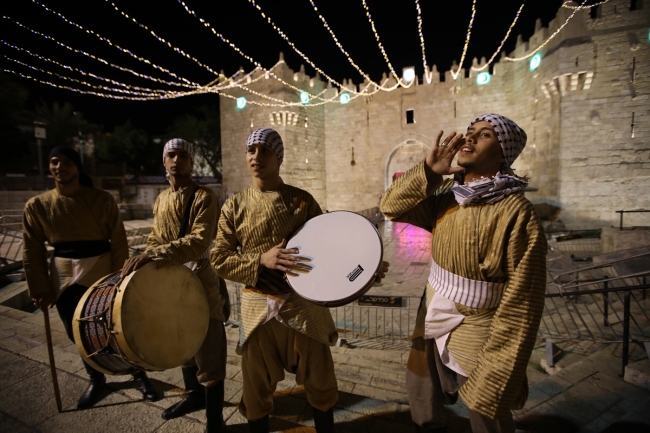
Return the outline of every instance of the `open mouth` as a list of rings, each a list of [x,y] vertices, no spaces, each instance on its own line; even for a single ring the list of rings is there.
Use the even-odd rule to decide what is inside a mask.
[[[469,146],[465,145],[461,147],[460,152],[463,153],[473,153],[474,151],[474,149]]]

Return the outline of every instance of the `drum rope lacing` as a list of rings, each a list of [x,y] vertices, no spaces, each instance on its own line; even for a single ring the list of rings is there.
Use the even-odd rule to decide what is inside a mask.
[[[104,328],[107,338],[106,344],[101,348],[92,353],[88,354],[88,358],[97,355],[107,354],[117,356],[129,365],[140,368],[136,363],[128,359],[122,352],[118,344],[111,344],[111,342],[117,343],[114,336],[113,325],[106,318],[106,314],[113,309],[116,291],[119,291],[119,287],[123,279],[122,275],[116,282],[109,282],[111,277],[107,278],[101,283],[96,286],[96,289],[105,289],[112,285],[113,289],[110,292],[110,299],[103,311],[93,315],[77,319],[79,321],[97,322]],[[111,348],[118,353],[110,353]]]

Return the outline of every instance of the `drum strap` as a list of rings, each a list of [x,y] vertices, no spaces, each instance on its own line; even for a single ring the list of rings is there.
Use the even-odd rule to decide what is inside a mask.
[[[180,230],[179,229],[178,239],[184,237],[188,224],[189,224],[190,212],[195,198],[196,192],[199,188],[198,185],[192,192],[186,208],[184,214]]]

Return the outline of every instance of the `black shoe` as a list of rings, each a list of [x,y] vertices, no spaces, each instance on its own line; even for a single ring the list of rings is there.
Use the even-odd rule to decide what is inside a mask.
[[[205,392],[199,383],[196,376],[198,369],[197,365],[192,367],[182,368],[182,372],[186,393],[185,397],[182,400],[171,406],[163,412],[162,417],[163,419],[167,420],[180,417],[195,411],[201,410],[205,408]]]
[[[100,373],[95,373],[91,378],[91,382],[86,390],[78,400],[77,409],[86,409],[93,406],[98,400],[100,394],[106,383],[106,379],[104,375]]]
[[[252,421],[248,420],[249,429],[251,433],[269,433],[269,416],[267,415],[260,419]]]
[[[447,433],[447,426],[438,427],[433,429],[426,428],[414,423],[413,422],[414,428],[416,433]]]
[[[312,407],[315,429],[317,433],[334,433],[334,427],[333,408],[331,408],[326,411],[322,411]]]
[[[158,401],[161,397],[161,395],[143,370],[139,372],[135,373],[134,372],[133,376],[135,383],[135,388],[140,391],[143,395],[144,399],[151,402]]]
[[[205,387],[206,416],[207,422],[206,433],[226,433],[226,426],[223,417],[224,387],[224,382],[222,381],[210,387]]]

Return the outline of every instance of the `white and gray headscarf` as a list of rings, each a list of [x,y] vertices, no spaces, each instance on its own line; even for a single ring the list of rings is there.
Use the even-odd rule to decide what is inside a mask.
[[[477,117],[469,124],[468,129],[476,123],[480,121],[486,121],[492,125],[496,133],[502,149],[505,159],[504,165],[501,167],[503,171],[510,168],[512,164],[521,153],[526,145],[527,135],[524,130],[519,127],[515,122],[504,116],[492,113],[488,113]]]
[[[182,149],[188,152],[191,160],[192,164],[194,164],[195,153],[193,147],[191,143],[185,140],[178,138],[173,138],[166,142],[163,150],[162,159],[164,163],[167,152],[171,149]],[[166,169],[166,178],[169,182],[170,177],[169,173]]]
[[[162,158],[164,163],[166,154],[170,149],[179,148],[187,151],[190,156],[192,163],[194,163],[195,151],[194,153],[193,145],[189,142],[180,138],[173,138],[166,142],[163,151]]]
[[[269,128],[259,128],[251,133],[246,142],[246,149],[252,145],[257,144],[262,144],[271,148],[276,154],[279,160],[280,164],[283,162],[284,152],[284,148],[282,139],[278,132]]]
[[[511,120],[498,114],[488,113],[477,117],[469,124],[468,129],[480,121],[487,121],[493,126],[502,149],[505,160],[499,170],[493,178],[482,178],[472,182],[460,184],[457,180],[451,188],[457,202],[462,206],[488,204],[496,203],[511,194],[524,191],[528,184],[528,179],[512,175],[511,165],[522,152],[528,139],[524,130]]]

